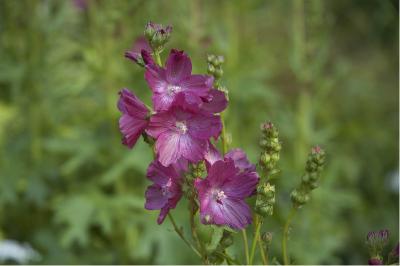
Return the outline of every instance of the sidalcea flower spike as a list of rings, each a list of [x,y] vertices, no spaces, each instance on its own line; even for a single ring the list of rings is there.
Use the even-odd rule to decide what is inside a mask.
[[[157,161],[153,161],[150,165],[147,172],[147,177],[155,183],[151,185],[147,188],[145,195],[146,199],[145,208],[149,210],[160,210],[160,213],[156,223],[160,224],[163,222],[170,209],[175,208],[182,195],[182,191],[181,187],[182,179],[181,171],[183,170],[180,165],[177,164],[166,167],[162,165]]]
[[[130,148],[134,146],[140,136],[144,131],[148,124],[149,110],[132,92],[127,89],[123,89],[119,92],[120,98],[118,104],[118,109],[121,111],[122,115],[119,121],[119,127],[123,137],[122,143]]]
[[[162,165],[167,166],[174,163],[183,158],[191,162],[195,163],[203,159],[203,156],[206,151],[209,138],[213,137],[216,138],[219,136],[222,127],[220,117],[215,115],[203,112],[196,113],[191,111],[186,110],[178,106],[174,106],[166,112],[160,112],[152,116],[148,127],[145,132],[157,140],[155,146],[158,159]]]
[[[208,176],[204,179],[197,178],[195,182],[195,186],[198,192],[200,204],[200,211],[201,221],[206,224],[226,225],[234,229],[242,229],[252,222],[250,207],[246,204],[245,199],[253,194],[256,188],[259,178],[257,172],[243,171],[235,167],[235,163],[231,158],[226,159],[217,161],[208,169]]]
[[[165,68],[160,67],[153,62],[150,57],[141,53],[146,64],[145,78],[149,86],[154,93],[152,97],[155,111],[166,111],[171,107],[177,96],[181,94],[184,96],[184,100],[183,104],[190,106],[198,107],[203,104],[203,100],[208,103],[215,98],[214,104],[217,104],[217,109],[215,106],[207,107],[216,110],[222,110],[226,107],[226,103],[220,99],[223,96],[215,94],[215,96],[211,95],[209,92],[213,85],[213,77],[205,75],[192,75],[192,63],[188,56],[182,51],[172,49],[167,60]]]

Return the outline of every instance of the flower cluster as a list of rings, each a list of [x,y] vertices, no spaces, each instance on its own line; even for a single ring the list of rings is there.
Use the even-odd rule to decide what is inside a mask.
[[[149,166],[147,176],[153,183],[146,191],[146,201],[145,208],[151,210],[161,210],[157,223],[162,223],[169,211],[176,206],[183,194],[182,185],[188,183],[186,179],[186,173],[192,169],[194,164],[206,162],[207,177],[196,176],[192,185],[199,204],[201,221],[207,224],[226,225],[236,229],[243,228],[251,222],[251,211],[244,199],[252,195],[255,191],[259,179],[254,165],[250,164],[244,152],[238,149],[233,150],[222,156],[212,143],[212,140],[217,141],[220,136],[222,128],[222,122],[219,114],[226,108],[228,102],[224,93],[214,87],[214,76],[192,74],[192,62],[185,52],[173,49],[171,50],[164,66],[161,65],[159,55],[170,36],[173,27],[150,23],[146,26],[145,33],[146,41],[143,37],[125,56],[145,68],[144,76],[152,93],[152,108],[145,105],[129,89],[123,89],[120,93],[118,107],[122,114],[118,124],[123,137],[121,142],[130,148],[134,146],[141,134],[150,143],[154,143],[155,160]]]
[[[382,265],[383,263],[382,254],[383,248],[387,245],[389,237],[389,231],[387,230],[382,230],[378,231],[373,231],[368,233],[367,238],[367,244],[369,248],[370,256],[370,258],[368,262],[369,265]]]

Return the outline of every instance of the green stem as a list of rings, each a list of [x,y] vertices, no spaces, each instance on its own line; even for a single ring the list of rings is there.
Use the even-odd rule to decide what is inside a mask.
[[[225,154],[227,152],[228,148],[228,146],[226,138],[226,129],[224,119],[224,113],[221,113],[220,116],[221,117],[222,129],[221,135],[222,139],[222,146],[223,154]]]
[[[249,265],[250,264],[254,263],[253,262],[254,257],[255,253],[256,245],[258,241],[259,235],[260,234],[261,222],[257,214],[255,217],[255,226],[256,226],[254,238],[252,244],[250,255]]]
[[[156,62],[159,66],[162,66],[162,64],[160,56],[160,52],[156,51],[154,51],[154,55]]]
[[[168,213],[168,216],[174,228],[174,229],[181,239],[201,258],[202,257],[199,251],[185,238],[181,229],[179,229],[175,222],[174,218],[172,217],[171,213]]]
[[[289,214],[284,227],[282,242],[282,248],[284,265],[289,265],[289,258],[287,254],[287,240],[289,228],[291,221],[293,217],[296,212],[296,208],[292,208]]]
[[[246,264],[249,265],[249,259],[248,244],[247,237],[245,229],[242,229],[241,231],[242,233],[244,245],[245,253],[246,260]]]
[[[259,245],[260,250],[263,263],[263,265],[268,265],[268,249],[267,252],[265,252],[263,244],[261,240],[261,239],[260,235],[257,240],[257,241]]]

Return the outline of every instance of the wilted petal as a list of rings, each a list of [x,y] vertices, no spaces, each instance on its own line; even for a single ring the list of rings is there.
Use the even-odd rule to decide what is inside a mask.
[[[123,135],[123,144],[127,145],[128,147],[132,148],[137,141],[141,134],[147,126],[148,122],[147,117],[149,112],[147,108],[133,93],[126,89],[120,90],[120,98],[118,102],[118,107],[122,114],[121,118],[119,120],[119,126],[120,130]]]
[[[149,210],[153,210],[160,209],[166,205],[168,201],[168,197],[164,195],[163,195],[161,186],[157,185],[158,184],[154,184],[150,186],[146,189],[145,195],[146,199],[145,208]]]

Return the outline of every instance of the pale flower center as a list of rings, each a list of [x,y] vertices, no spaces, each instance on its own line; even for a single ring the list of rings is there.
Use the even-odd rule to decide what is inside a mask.
[[[181,91],[183,89],[179,86],[175,85],[168,85],[167,88],[168,95],[173,95]]]
[[[181,121],[177,121],[175,124],[176,128],[178,129],[181,134],[185,134],[186,133],[188,129],[186,123],[187,122]]]
[[[220,204],[222,204],[222,200],[226,198],[227,197],[224,192],[224,191],[216,189],[217,190],[214,190],[212,194],[214,199],[215,200]]]

